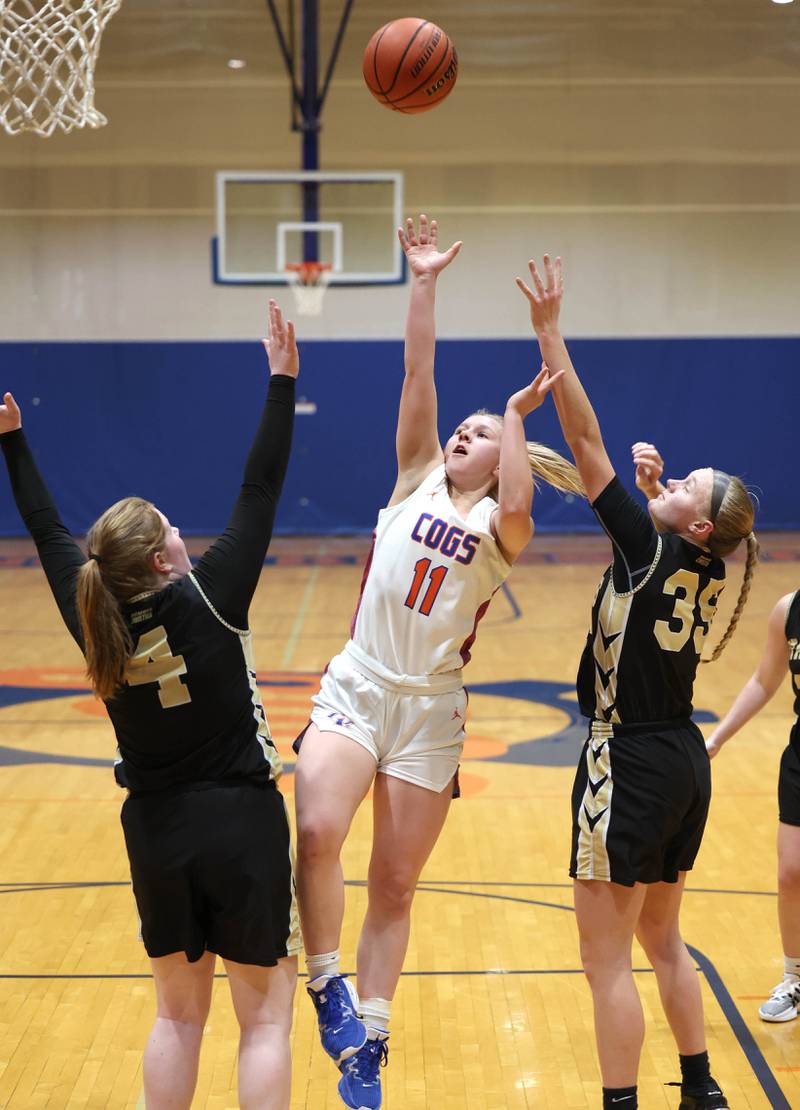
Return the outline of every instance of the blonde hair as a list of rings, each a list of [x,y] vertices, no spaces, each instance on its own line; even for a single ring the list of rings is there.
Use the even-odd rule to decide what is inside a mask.
[[[83,635],[87,674],[98,696],[106,700],[112,697],[124,682],[125,672],[134,646],[120,608],[120,604],[154,585],[153,555],[162,548],[165,540],[165,524],[154,505],[138,497],[128,497],[114,504],[101,515],[86,535],[89,559],[80,569],[77,588],[77,602]]]
[[[538,487],[537,478],[563,492],[570,493],[586,498],[585,488],[576,467],[557,452],[543,444],[533,441],[525,441],[531,471],[534,477],[534,484]],[[474,415],[488,416],[503,425],[503,416],[480,408]],[[492,497],[496,492],[496,486],[490,493]]]
[[[734,632],[748,597],[759,553],[759,545],[753,530],[755,507],[752,497],[740,478],[714,470],[715,483],[718,479],[727,480],[727,485],[714,520],[714,527],[706,543],[713,556],[724,558],[735,550],[743,539],[746,543],[747,549],[744,575],[738,599],[726,631],[708,659],[702,659],[703,663],[715,661],[721,654]]]

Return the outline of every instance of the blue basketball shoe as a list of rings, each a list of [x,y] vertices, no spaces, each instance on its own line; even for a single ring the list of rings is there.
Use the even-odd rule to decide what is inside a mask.
[[[352,1110],[379,1110],[382,1100],[380,1068],[386,1065],[388,1058],[388,1045],[386,1039],[366,1040],[362,1048],[340,1065],[342,1076],[338,1084],[338,1091],[345,1105]]]
[[[358,1017],[356,1011],[358,1002],[355,988],[345,976],[338,975],[330,977],[325,985],[318,991],[308,985],[307,990],[313,1002],[317,1013],[321,1044],[326,1053],[338,1064],[357,1053],[365,1044],[367,1037],[366,1027]]]

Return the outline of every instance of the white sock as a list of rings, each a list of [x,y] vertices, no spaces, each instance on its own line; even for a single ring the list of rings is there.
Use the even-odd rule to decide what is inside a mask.
[[[374,997],[360,1000],[358,1015],[366,1026],[368,1039],[372,1040],[388,1038],[389,1028],[391,1005],[391,1001],[378,997]]]
[[[323,989],[330,977],[340,975],[340,951],[336,951],[314,955],[306,955],[306,965],[309,982],[309,986],[316,990]]]
[[[796,957],[791,957],[784,955],[784,972],[785,976],[792,976],[800,978],[800,958]]]

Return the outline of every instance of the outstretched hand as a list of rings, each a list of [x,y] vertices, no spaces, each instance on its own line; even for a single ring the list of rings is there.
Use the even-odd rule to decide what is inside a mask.
[[[405,229],[398,227],[398,236],[413,277],[437,276],[455,258],[461,247],[461,241],[456,242],[446,251],[440,253],[438,245],[438,226],[435,218],[429,222],[425,214],[419,216],[419,229],[416,233],[412,217],[407,219]]]
[[[664,462],[656,447],[652,444],[644,442],[637,442],[632,445],[632,456],[635,467],[635,485],[645,494],[652,494],[663,472]]]
[[[293,322],[285,321],[279,307],[275,301],[270,298],[269,305],[269,325],[267,337],[262,341],[267,353],[271,375],[282,374],[297,378],[299,373],[299,358]]]
[[[515,411],[523,418],[542,405],[553,386],[564,374],[563,370],[553,374],[546,364],[542,362],[542,367],[539,373],[530,384],[510,397],[506,407]]]
[[[548,330],[556,330],[558,326],[561,302],[563,295],[563,281],[561,259],[557,257],[554,264],[546,253],[543,257],[545,275],[543,279],[532,259],[528,263],[533,290],[520,278],[515,279],[516,285],[529,301],[531,321],[537,335]]]
[[[19,408],[10,392],[6,392],[3,397],[4,402],[0,407],[0,434],[6,433],[21,428],[22,424],[21,413]]]

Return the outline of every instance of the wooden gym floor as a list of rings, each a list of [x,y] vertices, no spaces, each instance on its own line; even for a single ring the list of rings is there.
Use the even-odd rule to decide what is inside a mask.
[[[462,800],[454,804],[415,901],[411,947],[395,1002],[389,1067],[385,1073],[385,1110],[500,1110],[600,1106],[589,991],[581,975],[568,871],[569,795],[573,769],[584,734],[574,701],[573,680],[597,580],[609,551],[602,538],[538,537],[483,621],[467,676],[471,694]],[[115,743],[103,710],[87,691],[79,654],[63,628],[28,541],[3,541],[0,552],[0,1106],[14,1109],[142,1107],[141,1052],[153,1014],[153,993],[137,927],[118,815],[122,798],[110,771]],[[800,1106],[800,1021],[771,1026],[758,1021],[757,1007],[783,973],[776,917],[776,772],[792,719],[788,683],[757,720],[727,747],[713,765],[715,795],[705,841],[684,901],[684,935],[701,972],[712,1066],[734,1109]],[[276,539],[251,612],[265,706],[287,767],[281,784],[292,802],[291,740],[304,722],[320,670],[343,643],[358,590],[365,539]],[[765,555],[739,630],[719,663],[702,668],[695,696],[702,727],[724,712],[761,653],[769,610],[779,596],[800,586],[800,536],[764,536]],[[677,1060],[651,972],[640,950],[634,960],[648,1024],[640,1078],[640,1104],[648,1110],[677,1106]],[[236,1028],[224,979],[219,977],[204,1043],[195,1108],[235,1108]],[[312,1009],[301,988],[297,999],[292,1110],[332,1110],[339,1107],[335,1068],[317,1045]],[[349,887],[342,955],[351,968],[364,897],[371,821],[367,804],[357,816],[343,859]],[[734,565],[717,622],[719,636],[733,605],[742,568]]]

